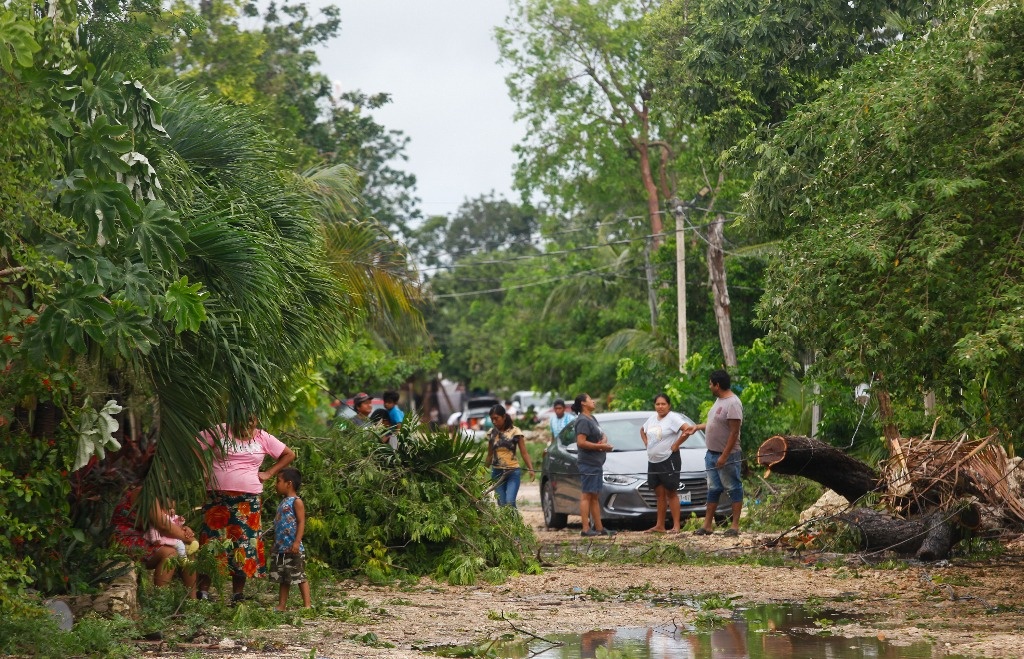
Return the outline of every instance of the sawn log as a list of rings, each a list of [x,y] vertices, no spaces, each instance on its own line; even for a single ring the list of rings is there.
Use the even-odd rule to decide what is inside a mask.
[[[769,437],[760,447],[757,454],[758,464],[781,474],[798,475],[813,480],[838,493],[852,503],[868,493],[880,487],[879,474],[868,465],[849,456],[840,449],[815,439],[801,436],[780,436]]]

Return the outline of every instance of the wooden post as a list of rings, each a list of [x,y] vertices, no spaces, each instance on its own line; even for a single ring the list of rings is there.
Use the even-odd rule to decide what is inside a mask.
[[[708,226],[708,246],[707,255],[710,282],[719,337],[726,367],[731,368],[737,366],[737,361],[731,329],[731,314],[724,259],[724,225],[725,217],[720,212]]]
[[[686,263],[685,232],[686,206],[674,199],[673,209],[676,229],[676,258],[677,280],[677,325],[678,347],[679,352],[678,363],[679,372],[684,374],[688,350],[686,325],[687,321],[686,304]]]

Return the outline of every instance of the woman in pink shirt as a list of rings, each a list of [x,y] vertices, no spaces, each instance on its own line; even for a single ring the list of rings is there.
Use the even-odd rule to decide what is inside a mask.
[[[203,507],[203,518],[199,535],[200,544],[204,545],[211,540],[229,541],[224,563],[232,577],[232,603],[241,601],[247,577],[265,577],[265,558],[261,524],[261,497],[264,481],[274,481],[278,472],[294,460],[295,453],[274,436],[258,428],[255,417],[249,426],[241,432],[232,431],[225,423],[204,432],[197,438],[203,449],[212,451],[212,468],[207,485],[207,500]],[[209,600],[210,575],[199,574],[197,597]],[[262,464],[268,455],[276,460],[268,470],[260,471]]]

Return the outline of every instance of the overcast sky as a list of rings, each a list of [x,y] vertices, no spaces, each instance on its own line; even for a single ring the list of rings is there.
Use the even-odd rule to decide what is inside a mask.
[[[319,53],[323,71],[344,90],[358,89],[368,93],[391,93],[392,103],[374,113],[375,119],[388,128],[400,130],[411,139],[407,149],[408,161],[403,168],[417,176],[417,190],[424,216],[453,213],[463,200],[493,191],[510,199],[513,157],[511,148],[523,131],[512,120],[513,106],[508,97],[492,29],[503,24],[508,7],[505,0],[318,0],[312,6],[335,4],[341,8],[342,34]]]

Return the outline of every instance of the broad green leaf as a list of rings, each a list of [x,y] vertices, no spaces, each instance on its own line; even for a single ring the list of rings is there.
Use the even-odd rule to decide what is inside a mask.
[[[140,217],[135,224],[133,236],[145,262],[152,263],[154,259],[167,270],[173,270],[175,264],[186,258],[185,242],[188,236],[177,214],[161,200],[154,200],[146,204]]]
[[[11,11],[4,11],[0,16],[0,68],[6,71],[12,71],[12,62],[16,60],[19,65],[24,68],[30,68],[33,64],[33,55],[40,50],[40,45],[34,40],[34,26],[28,21],[23,19]]]
[[[176,334],[185,331],[198,331],[200,324],[206,320],[207,314],[203,301],[207,297],[207,293],[201,291],[202,285],[201,281],[189,286],[188,276],[172,283],[165,294],[166,304],[163,320],[167,321],[174,320]]]

